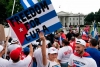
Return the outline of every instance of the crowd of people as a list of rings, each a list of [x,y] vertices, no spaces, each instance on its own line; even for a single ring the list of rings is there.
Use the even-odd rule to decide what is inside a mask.
[[[76,33],[78,32],[73,32],[73,31],[71,28],[67,34],[65,34],[63,30],[60,31],[53,34],[52,33],[48,35],[44,36],[44,33],[42,32],[39,33],[39,39],[33,42],[28,46],[24,48],[22,46],[19,42],[17,38],[9,38],[9,42],[7,45],[5,41],[1,41],[0,46],[0,67],[100,67],[100,52],[99,50],[100,46],[100,42],[99,40],[100,38],[97,40],[89,36],[88,35],[88,39],[84,38],[85,36],[82,34]],[[8,40],[8,37],[7,38]]]

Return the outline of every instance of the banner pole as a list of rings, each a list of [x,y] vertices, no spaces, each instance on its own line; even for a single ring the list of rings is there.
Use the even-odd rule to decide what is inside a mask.
[[[4,58],[6,59],[7,53],[7,49],[8,41],[10,37],[9,38],[10,34],[10,27],[9,29],[8,36],[7,37],[5,45],[6,45],[5,54]]]
[[[14,0],[12,12],[11,16],[12,16],[14,12],[15,2],[17,1]]]

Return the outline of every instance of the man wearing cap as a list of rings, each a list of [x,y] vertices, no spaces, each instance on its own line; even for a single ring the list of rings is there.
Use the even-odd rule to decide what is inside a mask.
[[[2,56],[3,56],[5,52],[5,47],[6,49],[5,45],[4,48],[1,44],[0,47],[0,67],[8,67],[8,63],[9,65],[8,60],[2,58]]]
[[[11,52],[10,55],[11,60],[9,60],[9,66],[7,67],[31,67],[30,63],[31,64],[32,63],[33,53],[33,48],[31,44],[29,45],[30,51],[27,57],[22,60],[20,59],[21,57],[21,49],[19,48],[16,49]]]
[[[10,52],[19,47],[21,47],[19,44],[19,42],[17,38],[13,38],[11,42],[11,45],[8,46],[8,52]]]
[[[91,58],[89,54],[86,52],[85,51],[86,42],[84,40],[80,39],[78,40],[77,41],[75,47],[76,52],[70,56],[69,63],[68,62],[69,66],[67,67],[97,67],[95,60]]]

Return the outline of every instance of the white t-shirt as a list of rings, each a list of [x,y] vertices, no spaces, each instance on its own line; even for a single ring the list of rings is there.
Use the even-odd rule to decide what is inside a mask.
[[[54,61],[55,62],[48,60],[47,63],[47,65],[43,67],[61,67],[60,64]]]
[[[25,59],[21,60],[18,62],[17,63],[13,63],[13,61],[11,60],[9,60],[9,66],[7,67],[30,67],[30,66],[32,62],[32,58],[29,54]]]
[[[43,65],[42,61],[43,63],[42,58],[42,53],[41,48],[39,48],[34,51],[34,56],[37,62],[37,67],[43,67]],[[46,52],[47,57],[48,59],[48,48]]]
[[[9,62],[8,61],[8,60],[1,58],[0,59],[0,67],[8,67]]]
[[[82,58],[73,54],[70,56],[69,63],[68,64],[73,67],[75,66],[76,67],[76,66],[81,67],[97,67],[96,62],[90,57],[82,57]]]
[[[65,63],[68,62],[70,56],[73,52],[72,48],[69,46],[65,46],[61,48],[60,48],[58,52],[58,56],[57,59],[62,61],[61,62],[61,63]]]
[[[9,45],[8,48],[8,52],[10,52],[19,47],[22,47],[20,45],[16,44],[11,44],[13,45]]]

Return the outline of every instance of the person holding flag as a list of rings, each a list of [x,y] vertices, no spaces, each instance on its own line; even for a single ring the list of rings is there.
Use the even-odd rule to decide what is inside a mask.
[[[93,24],[93,29],[91,33],[92,37],[96,39],[97,41],[98,39],[98,37],[97,26],[95,22]]]
[[[82,33],[82,39],[86,41],[87,43],[89,41],[89,37],[88,33],[87,28],[84,28],[83,32]]]

